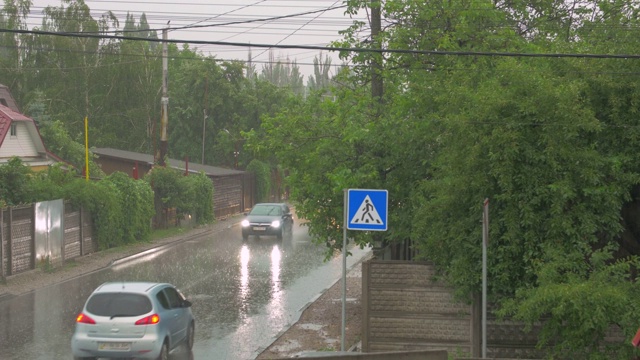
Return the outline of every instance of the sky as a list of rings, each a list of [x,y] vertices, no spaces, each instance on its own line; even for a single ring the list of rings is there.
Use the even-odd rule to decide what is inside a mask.
[[[353,23],[354,18],[346,15],[343,0],[183,0],[179,2],[174,0],[85,0],[95,20],[110,10],[120,19],[122,28],[127,12],[131,13],[137,21],[144,12],[151,28],[160,29],[167,27],[167,21],[170,28],[210,25],[191,29],[171,30],[168,34],[169,39],[226,42],[250,44],[302,45],[307,46],[328,46],[331,41],[342,39],[338,32],[347,28]],[[247,60],[251,50],[252,59],[258,72],[269,59],[270,50],[266,48],[201,44],[193,44],[189,47],[197,47],[204,55],[213,55],[220,60]],[[313,59],[320,55],[320,50],[300,49],[276,49],[272,49],[272,57],[294,61],[298,64],[306,82],[308,75],[313,74]],[[41,26],[43,10],[46,6],[61,6],[61,0],[33,0],[31,14],[27,21],[28,27]],[[341,63],[336,53],[324,51],[321,58],[329,55],[332,59],[332,64],[337,65]],[[277,19],[272,18],[290,15],[296,16]],[[362,15],[358,20],[366,20],[366,15]],[[162,32],[158,30],[158,36],[161,37]]]

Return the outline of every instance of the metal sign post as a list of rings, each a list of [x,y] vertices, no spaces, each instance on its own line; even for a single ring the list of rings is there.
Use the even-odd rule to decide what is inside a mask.
[[[483,228],[482,233],[483,237],[482,254],[482,358],[486,358],[487,344],[487,249],[489,238],[489,200],[488,198],[484,200],[483,207],[483,218],[482,222]]]
[[[348,221],[347,216],[348,212],[347,208],[348,200],[348,192],[345,188],[343,196],[344,196],[343,217],[344,221],[343,232],[342,263],[342,318],[341,341],[341,351],[345,351],[346,315],[346,261],[347,245],[346,247],[347,239],[347,225],[346,227]]]
[[[344,189],[344,199],[343,214],[344,218],[343,235],[343,243],[342,254],[343,258],[342,281],[342,320],[341,351],[345,351],[346,313],[346,282],[347,230],[378,231],[387,231],[388,190],[380,190]]]

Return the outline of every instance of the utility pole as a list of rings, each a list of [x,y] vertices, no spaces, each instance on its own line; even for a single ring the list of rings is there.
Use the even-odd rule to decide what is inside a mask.
[[[371,78],[372,84],[372,97],[379,102],[382,102],[383,90],[382,67],[382,53],[373,53],[372,70]],[[378,37],[381,30],[381,17],[380,0],[371,0],[371,35],[372,45],[374,49],[380,49],[381,47]]]
[[[162,63],[163,68],[162,91],[161,106],[162,104],[161,121],[161,133],[159,155],[157,161],[160,166],[166,166],[165,161],[168,151],[168,138],[167,136],[168,120],[168,50],[167,39],[168,29],[165,28],[162,35],[163,39],[163,48],[162,52],[163,56]]]
[[[206,120],[208,117],[206,111],[206,109],[203,109],[203,121],[202,140],[202,147],[201,164],[203,165],[205,164],[204,160],[205,150],[205,134],[206,124]]]
[[[204,165],[205,163],[205,143],[206,125],[206,121],[208,117],[207,112],[208,90],[208,78],[205,78],[205,89],[203,101],[203,117],[202,142],[202,149],[201,164]]]

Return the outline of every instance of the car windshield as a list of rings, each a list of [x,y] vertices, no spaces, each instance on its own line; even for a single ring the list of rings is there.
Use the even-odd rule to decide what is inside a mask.
[[[152,305],[149,299],[145,296],[140,294],[126,293],[100,293],[92,296],[87,304],[87,311],[98,316],[107,316],[111,317],[116,316],[137,316],[145,314],[151,311]]]
[[[275,205],[256,205],[249,214],[254,215],[282,215],[282,211],[280,207]]]

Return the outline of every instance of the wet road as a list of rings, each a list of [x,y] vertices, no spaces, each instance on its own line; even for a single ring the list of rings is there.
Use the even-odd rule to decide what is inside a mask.
[[[168,282],[176,285],[193,303],[192,309],[197,322],[195,343],[192,353],[180,348],[170,354],[172,360],[193,359],[253,359],[277,338],[278,334],[295,322],[306,305],[341,277],[342,265],[341,254],[325,263],[323,247],[312,244],[305,228],[296,225],[292,235],[280,240],[268,237],[258,239],[251,237],[246,243],[241,240],[240,227],[236,225],[219,233],[186,242],[128,261],[117,264],[110,268],[59,284],[50,286],[25,295],[0,302],[0,359],[8,360],[29,359],[71,359],[70,343],[75,317],[94,288],[106,281],[131,281],[138,280]],[[351,249],[354,256],[348,257],[348,268],[363,257],[369,250]]]

